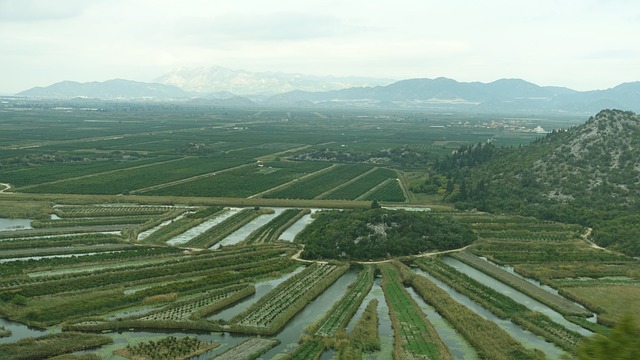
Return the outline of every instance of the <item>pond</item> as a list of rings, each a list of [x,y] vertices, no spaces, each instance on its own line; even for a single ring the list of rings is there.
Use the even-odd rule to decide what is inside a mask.
[[[10,219],[0,218],[0,231],[10,231],[21,230],[34,229],[31,225],[32,220],[26,219]]]

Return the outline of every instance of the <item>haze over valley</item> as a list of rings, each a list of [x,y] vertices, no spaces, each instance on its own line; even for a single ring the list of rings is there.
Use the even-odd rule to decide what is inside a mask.
[[[158,1],[0,0],[0,238],[0,359],[114,360],[169,359],[490,359],[494,360],[635,359],[640,351],[640,42],[640,5],[632,1],[400,1],[384,4],[360,1]]]

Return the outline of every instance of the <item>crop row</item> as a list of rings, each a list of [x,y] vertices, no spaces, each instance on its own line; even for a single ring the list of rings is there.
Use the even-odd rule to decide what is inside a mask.
[[[334,335],[341,329],[345,328],[347,324],[356,312],[358,308],[370,290],[373,284],[373,267],[366,267],[359,275],[343,296],[333,307],[321,321],[319,326],[315,333],[316,336],[330,337]]]
[[[0,282],[0,289],[6,287],[15,286],[44,281],[48,281],[58,278],[53,276],[47,276],[46,278],[36,277],[31,277],[24,274],[36,271],[40,268],[48,270],[62,269],[67,270],[74,269],[80,269],[84,266],[92,266],[104,264],[106,266],[114,262],[120,262],[144,259],[149,258],[159,259],[169,255],[178,255],[182,250],[174,248],[145,248],[137,247],[128,250],[90,254],[82,256],[60,257],[55,257],[25,260],[8,262],[0,264],[0,275],[2,275]],[[11,275],[21,275],[17,277]],[[104,272],[109,271],[108,268]]]
[[[264,243],[273,242],[278,240],[280,235],[303,216],[310,213],[309,209],[302,210],[300,209],[287,209],[266,224],[255,230],[245,238],[244,242],[245,244]]]
[[[479,230],[477,232],[480,237],[491,239],[503,239],[525,241],[565,241],[575,239],[575,234],[564,232],[547,232],[524,230],[516,231],[518,230],[493,231]]]
[[[267,209],[259,210],[261,209],[246,208],[228,218],[212,227],[188,241],[184,246],[195,248],[208,248],[216,244],[257,217],[270,211],[273,212],[273,210]]]
[[[68,163],[45,164],[40,166],[0,172],[3,181],[10,183],[15,187],[19,187],[39,184],[66,179],[111,171],[118,170],[175,159],[172,157],[155,157],[149,159],[126,161],[99,161]]]
[[[237,301],[245,297],[255,293],[255,287],[251,285],[236,285],[213,290],[201,296],[173,304],[139,318],[142,320],[166,320],[181,321],[196,320],[216,311]]]
[[[276,339],[258,338],[251,338],[231,348],[219,356],[214,358],[218,360],[246,360],[255,359],[270,349],[278,345],[280,341]]]
[[[360,349],[361,351],[368,352],[379,350],[381,345],[378,330],[378,314],[377,310],[378,304],[378,299],[371,299],[361,316],[358,320],[349,336],[351,345]]]
[[[249,257],[246,264],[202,271],[183,276],[176,274],[152,279],[144,284],[152,286],[129,294],[122,291],[122,287],[108,288],[88,288],[71,293],[62,293],[50,296],[27,299],[28,309],[39,309],[35,311],[26,311],[21,308],[2,306],[2,311],[16,320],[40,326],[56,324],[66,321],[75,321],[86,317],[103,315],[110,312],[143,305],[145,301],[164,298],[169,299],[171,294],[177,294],[178,297],[200,294],[208,290],[252,280],[257,278],[278,276],[284,271],[292,271],[292,261],[278,257],[258,261]],[[123,319],[85,327],[76,330],[94,330],[140,328],[162,328],[166,327],[181,329],[186,328],[213,331],[221,331],[220,327],[208,321],[148,321]],[[129,283],[135,286],[141,283]]]
[[[189,229],[201,224],[202,223],[215,216],[219,216],[223,209],[220,207],[208,207],[191,214],[171,220],[165,220],[171,222],[153,231],[146,237],[142,239],[144,243],[162,244],[174,237],[183,233]]]
[[[406,199],[403,191],[398,182],[398,180],[393,179],[386,182],[387,183],[366,196],[364,200],[372,200],[394,202],[404,202]]]
[[[173,209],[172,207],[164,206],[156,206],[143,205],[139,206],[63,206],[55,207],[54,211],[56,215],[63,218],[70,217],[76,218],[83,217],[105,217],[122,216],[145,215],[159,215],[167,212]]]
[[[136,247],[132,244],[120,243],[116,243],[112,244],[84,245],[78,245],[71,247],[58,247],[29,249],[20,249],[6,250],[0,253],[0,259],[26,258],[45,256],[70,255],[71,256],[83,256],[90,253],[111,252],[116,252],[133,249]]]
[[[92,176],[41,185],[22,190],[31,193],[59,193],[82,194],[126,194],[131,191],[208,173],[240,165],[250,160],[246,159],[225,159],[206,157],[190,157],[173,161],[160,163],[138,168],[128,169]]]
[[[263,163],[222,172],[212,176],[197,179],[181,184],[151,191],[144,193],[152,195],[227,197],[246,197],[260,193],[313,172],[318,171],[329,166],[331,164],[319,162],[297,162],[276,161]]]
[[[449,324],[473,346],[477,353],[479,359],[506,360],[518,359],[523,360],[537,360],[546,358],[543,353],[526,349],[521,343],[517,341],[493,322],[482,317],[465,306],[454,300],[444,291],[427,279],[412,272],[404,265],[397,263],[395,265],[407,283],[423,298],[425,302],[433,306],[440,315],[447,320]]]
[[[142,268],[126,270],[119,269],[116,275],[110,273],[84,274],[58,280],[49,281],[42,284],[23,285],[18,292],[22,295],[28,297],[94,288],[100,288],[120,284],[129,284],[137,282],[150,282],[163,277],[182,278],[196,274],[209,274],[216,271],[230,271],[250,267],[252,262],[272,258],[279,255],[284,251],[275,250],[257,251],[251,252],[242,257],[236,255],[224,256],[222,252],[216,256],[193,256],[185,258],[178,262],[170,264],[158,264],[154,266],[146,266]]]
[[[325,346],[323,342],[319,340],[310,340],[298,345],[292,352],[283,357],[283,360],[318,360],[325,350]]]
[[[471,299],[501,318],[510,319],[515,323],[559,346],[570,352],[582,338],[578,333],[569,330],[553,321],[546,315],[531,311],[525,306],[517,302],[511,298],[461,273],[439,260],[433,259],[421,259],[416,262],[419,267]]]
[[[462,252],[451,255],[455,258],[518,290],[531,297],[545,304],[564,315],[591,316],[592,314],[575,304],[556,294],[552,293],[500,268],[493,264],[467,252]]]
[[[334,191],[323,197],[327,199],[337,199],[352,200],[356,199],[387,179],[395,179],[397,175],[394,171],[382,168],[377,168],[352,182],[344,186],[338,188]]]
[[[325,264],[313,264],[303,271],[286,280],[275,288],[244,312],[233,318],[231,322],[236,324],[236,330],[254,331],[258,333],[272,334],[278,331],[297,313],[312,300],[320,294],[347,270],[349,266],[341,266]]]
[[[422,357],[434,359],[452,359],[450,354],[442,341],[438,336],[434,328],[428,321],[422,311],[404,288],[398,274],[398,270],[387,264],[382,264],[379,267],[383,275],[383,281],[382,286],[386,300],[389,305],[389,312],[391,319],[395,337],[395,353],[402,358],[413,358]]]
[[[265,195],[265,198],[312,199],[313,199],[355,177],[373,168],[368,165],[339,165],[330,170],[294,183],[279,190]]]
[[[64,227],[85,226],[108,225],[112,225],[121,224],[125,225],[136,224],[142,224],[150,220],[149,216],[115,216],[113,217],[108,217],[88,218],[84,217],[80,218],[69,218],[57,220],[37,220],[32,222],[32,227],[37,228]]]
[[[494,261],[505,264],[543,263],[557,261],[565,262],[565,263],[578,261],[597,262],[613,262],[626,263],[633,260],[616,253],[601,251],[587,247],[578,247],[575,242],[528,242],[526,246],[522,246],[522,242],[518,241],[498,240],[486,240],[476,244],[472,252],[481,254],[490,258]]]

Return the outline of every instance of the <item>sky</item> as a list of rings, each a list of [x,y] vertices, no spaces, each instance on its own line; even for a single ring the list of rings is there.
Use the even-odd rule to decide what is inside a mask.
[[[581,91],[610,88],[624,82],[640,81],[640,0],[374,0],[232,0],[0,0],[0,94],[12,94],[37,86],[46,86],[59,81],[101,81],[118,78],[147,82],[177,68],[219,66],[258,72],[266,71],[338,76],[359,76],[395,79],[448,77],[460,81],[490,82],[503,78],[520,78],[544,86],[562,86]]]

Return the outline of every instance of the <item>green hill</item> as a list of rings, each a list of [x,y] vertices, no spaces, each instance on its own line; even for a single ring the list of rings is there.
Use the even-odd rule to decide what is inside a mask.
[[[458,208],[498,212],[514,212],[546,219],[579,224],[594,228],[593,237],[598,244],[636,256],[640,255],[640,117],[634,113],[615,110],[603,110],[582,125],[563,131],[557,131],[529,145],[516,148],[498,148],[490,144],[479,144],[462,148],[436,165],[436,170],[425,183],[424,190],[444,192],[445,199],[455,203]]]

